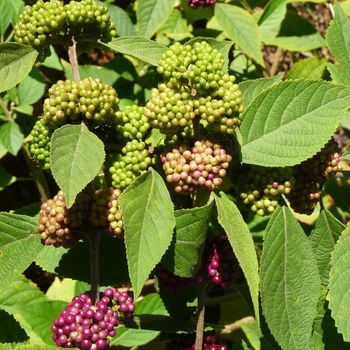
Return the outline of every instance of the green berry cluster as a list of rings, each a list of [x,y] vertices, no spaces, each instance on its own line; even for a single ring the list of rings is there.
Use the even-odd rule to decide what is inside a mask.
[[[332,137],[327,144],[314,156],[295,166],[293,174],[296,180],[294,187],[287,197],[291,206],[295,212],[308,215],[312,214],[316,205],[320,200],[322,192],[320,186],[324,181],[334,176],[337,172],[341,172],[342,168],[340,164],[340,154],[341,150],[337,142]]]
[[[169,82],[174,85],[189,85],[192,89],[196,89],[200,93],[205,94],[205,90],[218,89],[218,82],[224,73],[223,74],[224,59],[222,54],[217,49],[213,49],[207,42],[204,41],[200,42],[196,42],[192,45],[183,45],[178,42],[170,46],[166,52],[161,56],[161,60],[159,61],[157,71],[162,74],[166,82]]]
[[[152,90],[150,99],[146,106],[145,114],[149,119],[150,125],[154,128],[159,128],[160,132],[170,137],[185,127],[201,121],[211,126],[211,132],[227,134],[233,134],[236,127],[242,123],[238,115],[244,111],[242,104],[242,93],[235,82],[236,78],[224,72],[224,60],[222,55],[218,50],[214,49],[206,42],[194,42],[193,46],[176,43],[170,47],[162,56],[157,69],[163,76],[164,82],[158,84],[158,88]]]
[[[51,0],[46,2],[39,0],[32,6],[27,5],[22,13],[19,17],[19,23],[15,25],[14,39],[19,43],[33,46],[38,48],[49,45],[55,42],[62,41],[61,37],[68,34],[78,36],[87,35],[101,37],[115,37],[116,33],[114,25],[110,20],[107,7],[98,5],[94,0],[70,1],[68,4],[64,5],[63,1],[55,0]]]
[[[122,238],[123,230],[123,226],[122,215],[118,200],[122,192],[118,189],[114,189],[110,187],[104,190],[99,190],[93,195],[89,213],[88,218],[94,226],[103,226],[108,227],[108,231],[111,235],[115,235]]]
[[[112,154],[109,161],[110,165],[109,169],[109,173],[111,185],[114,189],[124,189],[134,182],[137,177],[141,175],[142,172],[148,169],[152,162],[147,146],[145,142],[134,139],[134,140],[127,142],[125,146],[122,148],[121,153]]]
[[[192,148],[184,143],[177,145],[174,144],[171,149],[163,152],[161,156],[161,160],[166,178],[167,182],[172,184],[176,193],[186,194],[191,193],[198,187],[209,190],[213,190],[217,187],[221,185],[225,176],[230,163],[232,159],[232,149],[227,153],[228,146],[224,147],[222,141],[213,135],[209,135],[200,141],[196,141]]]
[[[254,165],[244,165],[238,167],[235,171],[233,180],[237,188],[238,197],[244,205],[248,206],[251,211],[252,212],[260,216],[268,215],[274,212],[279,199],[282,194],[288,195],[292,190],[295,180],[292,167],[277,168],[275,167],[268,168]]]
[[[60,80],[49,89],[49,97],[45,99],[43,107],[43,114],[42,119],[50,128],[54,129],[67,123],[71,123],[78,120],[92,121],[94,125],[109,124],[114,124],[116,120],[115,112],[119,109],[119,99],[116,90],[108,84],[103,84],[100,79],[95,79],[90,77],[77,82],[69,80]]]
[[[116,130],[116,136],[117,140],[125,140],[126,142],[133,139],[137,139],[142,140],[150,128],[150,124],[148,122],[148,118],[144,115],[145,107],[136,105],[128,106],[124,109],[126,110],[116,112],[117,121]]]
[[[29,150],[31,154],[35,160],[40,166],[43,170],[50,171],[50,144],[51,138],[53,131],[41,120],[37,120],[31,132],[32,139]]]
[[[72,207],[68,209],[66,206],[65,199],[63,192],[60,190],[54,198],[42,203],[40,212],[39,213],[39,223],[37,229],[40,234],[42,239],[46,245],[52,245],[56,247],[62,246],[65,248],[71,248],[75,246],[81,238],[81,233],[76,229],[82,226],[87,213],[88,212],[91,198],[85,193],[79,193]]]

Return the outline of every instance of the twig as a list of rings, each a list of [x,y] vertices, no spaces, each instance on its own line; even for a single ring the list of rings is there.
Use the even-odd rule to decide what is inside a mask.
[[[75,81],[80,81],[81,79],[78,62],[76,50],[76,42],[74,36],[72,36],[69,41],[67,45],[68,45],[68,53],[69,59],[72,69],[74,80]]]
[[[278,69],[279,63],[280,63],[279,60],[281,56],[283,53],[283,49],[280,47],[278,47],[275,53],[274,58],[272,65],[270,69],[269,75],[272,77],[275,76]]]
[[[195,350],[202,350],[203,342],[204,323],[205,313],[205,300],[207,283],[206,281],[202,281],[197,287],[198,305],[198,315],[196,331],[196,335]]]

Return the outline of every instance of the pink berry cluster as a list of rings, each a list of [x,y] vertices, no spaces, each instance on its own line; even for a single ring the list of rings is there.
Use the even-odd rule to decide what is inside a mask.
[[[182,333],[184,334],[179,334],[176,338],[167,343],[166,344],[165,350],[195,350],[195,345],[196,333],[186,333],[188,334]],[[227,346],[216,341],[215,332],[204,332],[203,339],[203,343],[202,350],[228,350]]]
[[[107,288],[104,293],[100,293],[100,300],[93,306],[90,296],[87,292],[73,298],[71,302],[61,313],[59,317],[55,319],[51,329],[53,333],[52,338],[58,347],[66,348],[93,349],[106,349],[110,343],[110,338],[116,335],[116,328],[119,324],[119,313],[123,313],[127,321],[132,319],[132,315],[135,308],[132,298],[125,292],[121,292],[114,288]]]
[[[196,141],[192,149],[184,143],[178,146],[173,145],[171,150],[163,152],[161,156],[161,160],[166,177],[166,181],[172,184],[176,193],[180,193],[184,194],[191,193],[198,187],[200,187],[211,191],[222,184],[224,178],[232,158],[231,154],[227,153],[220,139],[210,136],[208,136],[200,141]]]

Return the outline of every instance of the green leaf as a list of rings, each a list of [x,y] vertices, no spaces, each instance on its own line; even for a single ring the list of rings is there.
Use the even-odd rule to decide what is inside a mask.
[[[176,228],[172,243],[166,252],[162,260],[162,262],[168,270],[179,276],[188,278],[194,276],[200,267],[202,253],[208,227],[210,215],[213,205],[213,200],[205,206],[175,211]]]
[[[247,338],[247,339],[253,348],[255,350],[260,350],[260,338],[262,338],[262,334],[260,330],[259,325],[255,322],[249,322],[237,321],[236,323],[239,325],[245,334]]]
[[[5,148],[14,156],[16,156],[19,150],[21,149],[24,138],[24,136],[21,130],[19,125],[15,122],[14,121],[10,121],[0,126],[0,141]]]
[[[9,350],[13,349],[20,350],[57,350],[57,347],[55,346],[44,345],[40,344],[31,345],[23,344],[15,344],[13,348],[10,344],[9,346],[11,347],[7,347],[8,344],[4,345],[0,344],[0,350]]]
[[[258,262],[253,240],[249,230],[237,206],[231,201],[228,198],[223,192],[215,193],[215,201],[218,212],[218,220],[228,236],[230,243],[242,269],[250,290],[252,301],[254,306],[255,316],[258,323],[259,323],[259,304],[258,300],[259,288]]]
[[[281,27],[282,22],[286,14],[286,8],[287,0],[270,0],[266,6],[259,20],[258,24],[262,35],[263,41],[268,37],[273,37],[273,38],[277,37]]]
[[[54,319],[58,317],[63,309],[67,306],[67,302],[60,301],[41,301],[33,303],[26,305],[17,306],[16,309],[17,313],[16,318],[24,328],[43,343],[49,345],[54,345],[52,338],[51,326],[53,325]]]
[[[55,272],[55,268],[58,266],[61,259],[64,254],[67,253],[67,249],[60,247],[57,248],[51,245],[50,246],[46,246],[44,250],[43,248],[36,257],[34,262],[44,270],[50,273],[54,274]]]
[[[349,224],[342,234],[336,244],[333,253],[332,251],[331,266],[329,284],[329,293],[327,298],[329,301],[329,308],[331,309],[331,313],[339,332],[342,334],[345,341],[350,341],[350,335],[349,318],[350,306],[348,301],[350,290],[350,252],[349,248],[350,240],[350,227]]]
[[[239,84],[240,89],[242,93],[242,96],[243,104],[246,108],[253,100],[255,98],[263,91],[272,86],[278,83],[282,80],[284,73],[280,73],[279,75],[273,77],[267,78],[263,78],[251,80],[247,80]]]
[[[350,43],[350,21],[347,17],[344,11],[341,7],[338,2],[335,2],[335,13],[334,17],[329,26],[326,33],[326,42],[331,52],[336,59],[340,65],[336,65],[329,63],[327,65],[328,70],[329,70],[334,81],[341,84],[350,85],[350,62],[349,58],[350,52],[349,53]]]
[[[175,226],[174,208],[168,191],[161,176],[152,169],[142,175],[122,193],[119,199],[119,203],[123,213],[126,249],[130,276],[134,291],[135,298],[138,298],[145,281],[149,274],[160,260],[171,243],[173,231]]]
[[[160,1],[156,0],[143,0],[138,3],[136,14],[137,18],[138,31],[138,35],[144,37],[148,38],[152,37],[159,28],[165,23],[172,12],[175,4],[174,0],[164,0]]]
[[[111,341],[111,345],[118,345],[126,347],[140,346],[146,344],[155,338],[156,338],[160,331],[155,330],[151,330],[135,329],[128,328],[126,323],[126,328],[122,328],[118,329],[117,334]],[[156,315],[168,315],[162,301],[157,293],[152,293],[147,295],[139,301],[135,301],[135,315],[147,314]]]
[[[110,16],[111,21],[115,24],[115,28],[119,37],[130,36],[134,36],[136,35],[136,31],[131,19],[126,11],[125,11],[121,8],[115,5],[106,3],[107,2],[96,1],[102,6],[106,6],[108,9],[108,13]]]
[[[60,300],[65,302],[70,303],[75,296],[90,290],[90,284],[68,278],[64,278],[61,280],[60,278],[56,277],[54,281],[47,290],[46,295],[50,300]],[[80,291],[82,292],[77,292],[77,290]]]
[[[292,68],[288,71],[287,79],[298,79],[302,78],[315,79],[321,79],[324,73],[326,66],[327,58],[311,57],[300,60],[293,64]]]
[[[18,215],[5,213],[0,213],[0,289],[10,283],[28,267],[43,247],[41,243],[40,237],[37,232],[37,219],[22,215]]]
[[[298,349],[308,349],[308,345],[311,334],[313,321],[316,314],[316,309],[320,292],[320,281],[317,268],[317,264],[309,242],[300,225],[286,206],[280,206],[273,213],[266,229],[261,260],[261,287],[262,309],[269,327],[274,337],[284,350]]]
[[[185,18],[183,18],[183,13],[179,10],[174,10],[170,15],[165,23],[161,26],[157,32],[157,38],[163,38],[165,37],[173,39],[176,41],[181,41],[189,37],[193,37],[193,35],[190,31],[190,29]]]
[[[280,30],[276,38],[266,32],[263,35],[263,40],[266,45],[271,45],[278,46],[287,50],[296,52],[312,50],[324,46],[325,42],[321,34],[314,28],[312,24],[293,10],[287,10],[286,16],[282,22]]]
[[[229,53],[234,42],[225,40],[226,41],[219,41],[212,38],[199,37],[195,37],[187,42],[186,44],[188,44],[192,45],[196,42],[206,41],[209,45],[215,49],[216,49],[223,55],[225,62],[223,67],[223,71],[226,72],[228,71],[229,61]]]
[[[106,83],[112,86],[117,80],[120,76],[118,73],[110,69],[108,69],[102,66],[92,65],[79,65],[79,69],[82,80],[86,78],[91,77],[97,79],[101,79],[102,83]],[[71,66],[68,62],[62,60],[62,63],[64,70],[66,78],[69,79],[74,80],[73,74]]]
[[[14,110],[18,112],[23,114],[30,115],[30,116],[33,115],[34,107],[31,105],[21,105],[14,107]]]
[[[38,52],[30,46],[13,43],[2,43],[0,46],[0,93],[13,87],[19,83],[28,75],[31,70],[33,65],[35,62],[38,55]]]
[[[60,62],[60,60],[53,46],[50,46],[50,52],[51,52],[50,56],[46,58],[44,62],[41,64],[45,67],[55,69],[59,71],[63,71],[62,66]]]
[[[232,39],[246,54],[250,56],[262,66],[264,67],[264,63],[260,47],[261,43],[261,36],[259,28],[252,15],[247,11],[237,6],[219,3],[216,3],[214,10],[214,15],[222,27],[227,33],[230,39]]]
[[[303,80],[293,81],[288,80],[274,85],[257,96],[246,109],[242,116],[243,121],[240,128],[243,140],[242,153],[242,162],[255,165],[282,167],[295,165],[317,153],[326,143],[337,127],[343,114],[350,106],[350,89],[346,87],[332,84],[322,81]]]
[[[309,345],[309,349],[333,349],[350,350],[350,344],[343,341],[342,335],[337,332],[337,328],[335,327],[335,323],[331,316],[331,312],[328,308],[328,301],[326,301],[326,297],[328,290],[325,288],[321,288],[321,297],[317,309],[317,314],[315,318],[313,328],[313,333]]]
[[[123,37],[115,38],[110,41],[106,42],[100,42],[114,52],[119,52],[133,57],[151,65],[157,66],[162,54],[166,51],[166,47],[160,44],[143,37]]]
[[[316,257],[318,266],[319,274],[321,278],[322,285],[326,287],[328,286],[329,274],[330,266],[331,254],[338,239],[346,227],[337,219],[326,209],[320,211],[320,213],[314,229],[309,237],[310,243]]]
[[[23,342],[29,339],[27,335],[16,320],[15,320],[13,316],[8,314],[5,310],[0,310],[0,325],[1,323],[0,332],[0,343]]]
[[[233,350],[249,350],[249,348],[245,341],[241,339],[240,341],[236,342],[232,349]]]
[[[53,176],[59,187],[64,193],[67,207],[70,208],[74,203],[76,196],[84,189],[86,185],[94,179],[101,167],[105,159],[104,144],[96,135],[89,131],[86,125],[83,123],[79,125],[65,125],[55,130],[52,136],[51,147],[51,169]]]
[[[33,67],[31,72],[23,80],[18,86],[18,97],[20,105],[31,105],[38,101],[44,94],[45,88],[44,80],[38,69],[35,67]]]
[[[15,182],[17,178],[14,176],[13,176],[10,174],[0,165],[0,191],[1,191],[6,187],[10,185]]]

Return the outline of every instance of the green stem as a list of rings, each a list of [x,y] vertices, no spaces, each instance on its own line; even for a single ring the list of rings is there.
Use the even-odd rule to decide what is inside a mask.
[[[89,243],[90,257],[90,279],[91,287],[90,296],[92,304],[95,305],[99,298],[99,247],[101,232],[100,228],[93,228],[92,230],[88,230],[86,234]]]
[[[0,106],[3,110],[4,115],[5,115],[9,122],[13,122],[14,120],[11,113],[8,109],[6,105],[2,99],[0,97]]]
[[[204,325],[205,309],[205,305],[206,289],[207,285],[206,281],[202,281],[197,287],[198,305],[198,315],[196,331],[196,335],[195,350],[202,350],[203,342]]]

